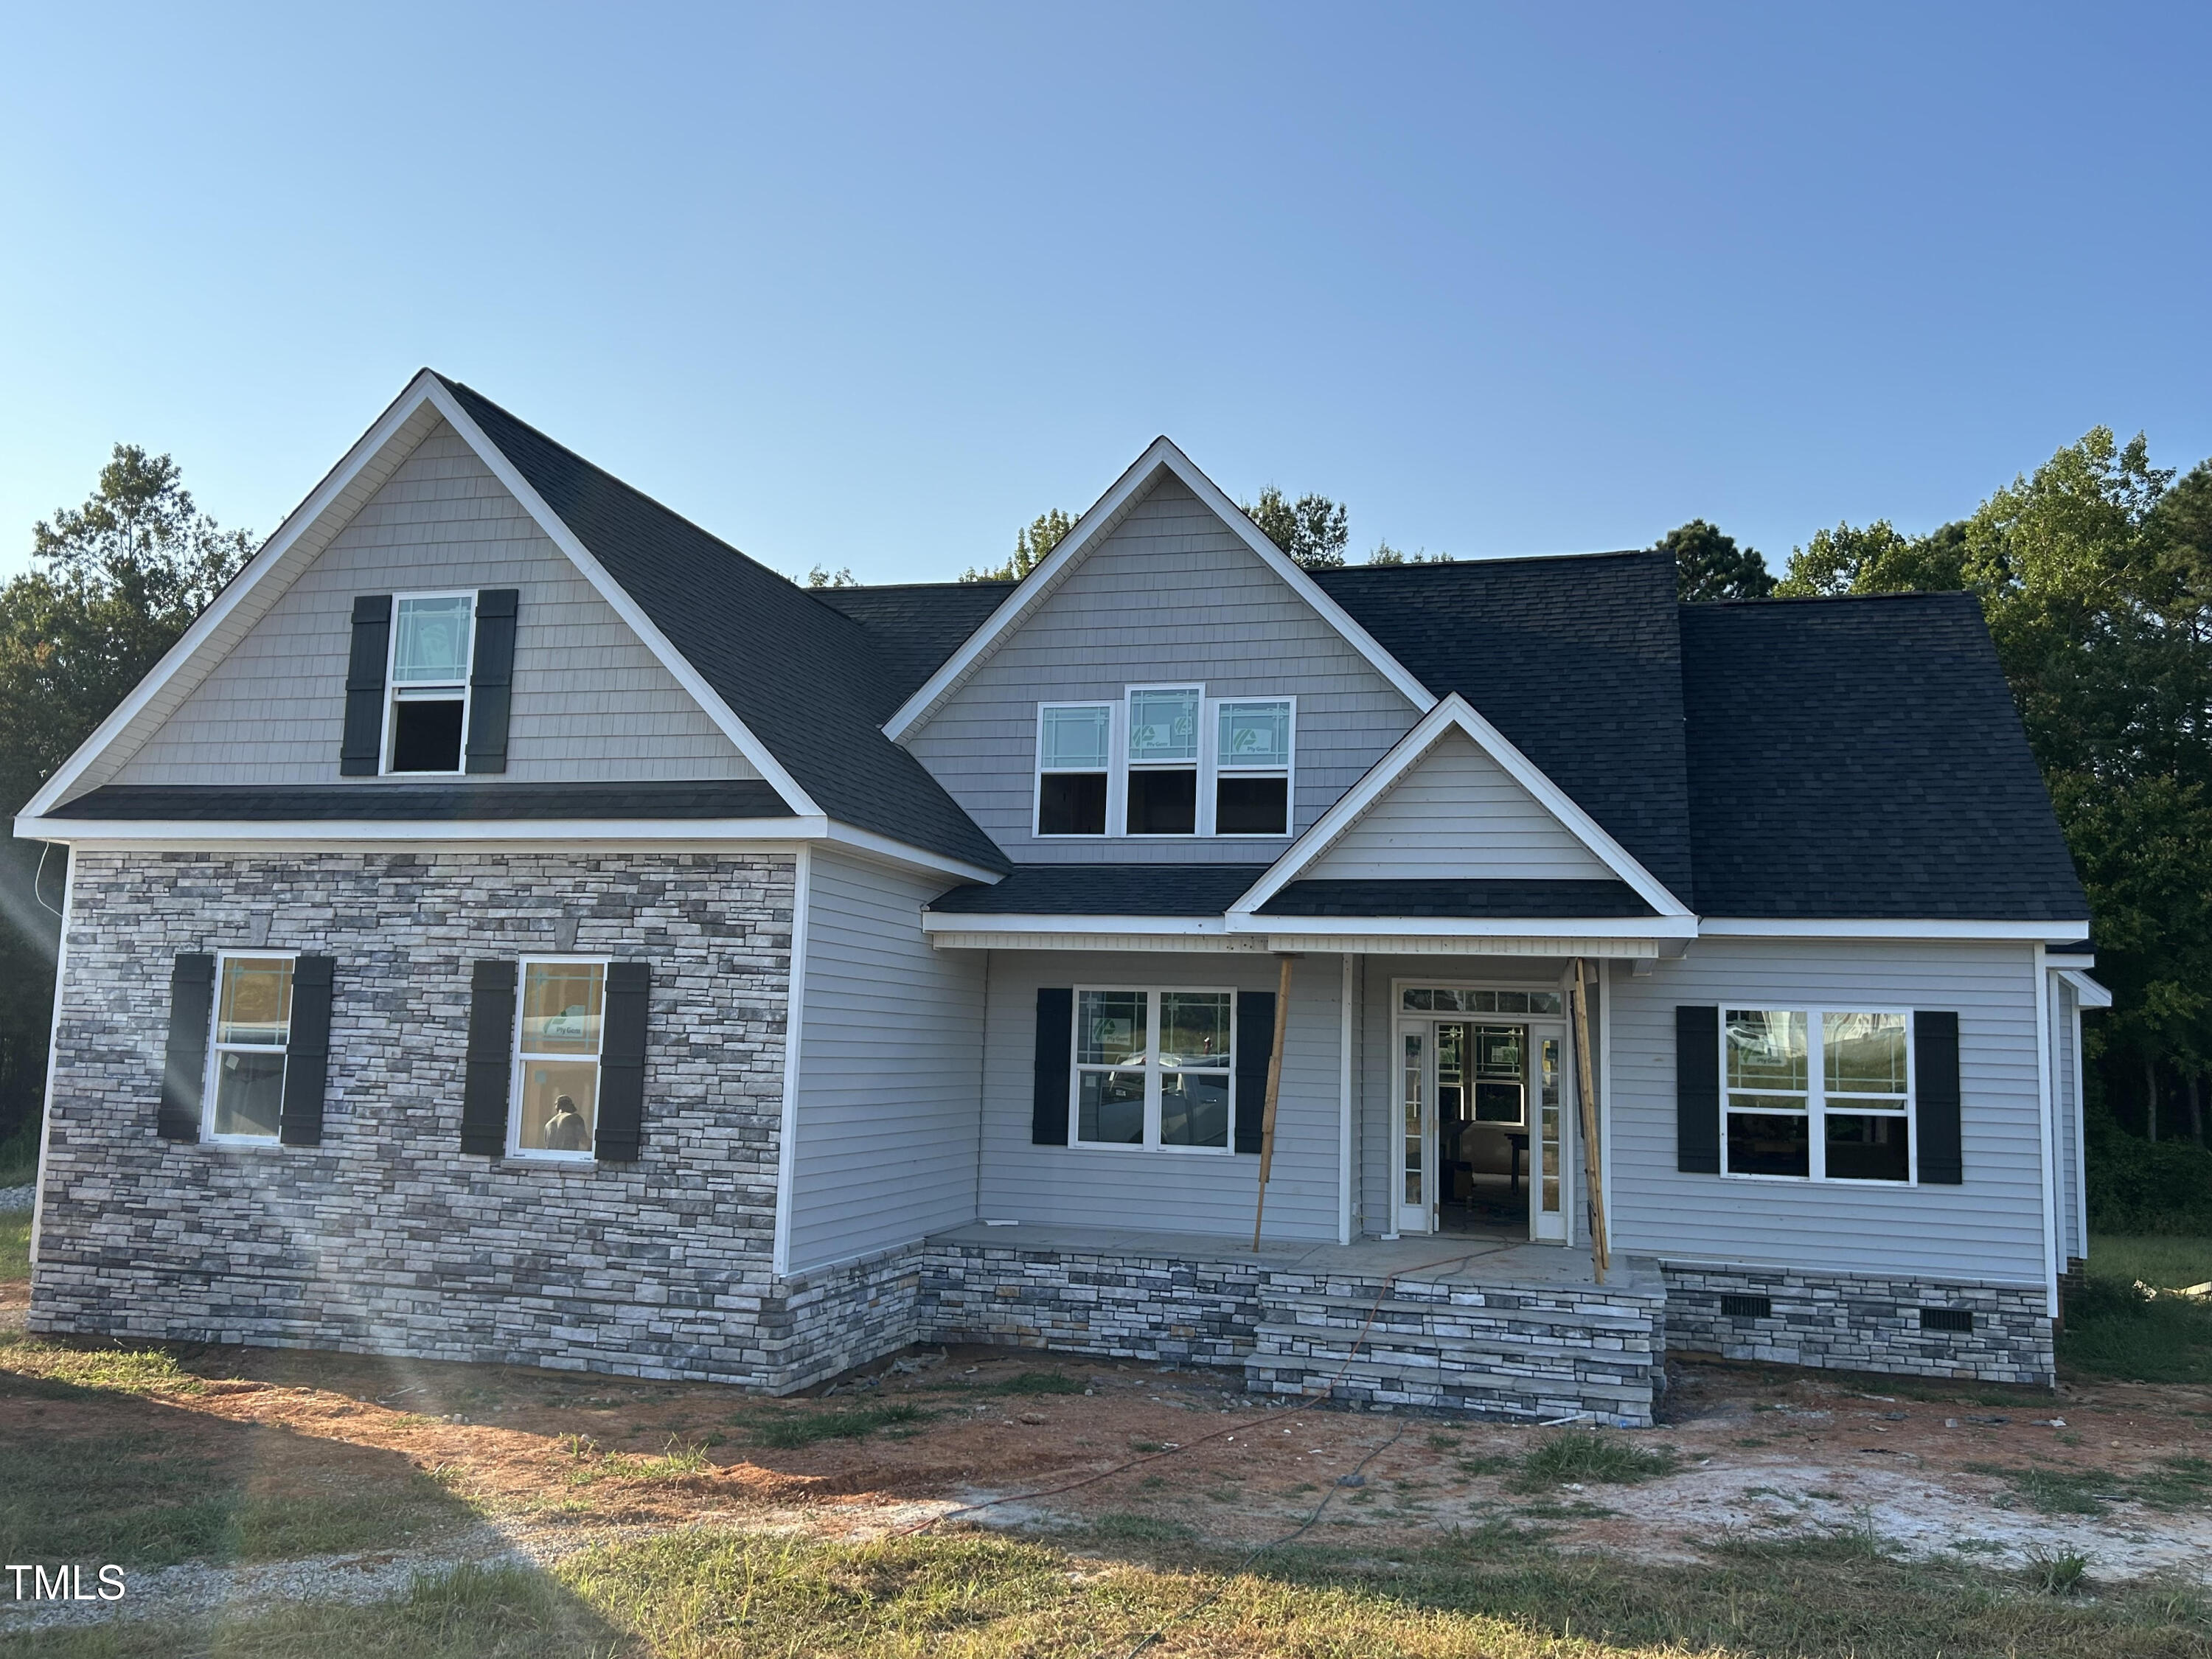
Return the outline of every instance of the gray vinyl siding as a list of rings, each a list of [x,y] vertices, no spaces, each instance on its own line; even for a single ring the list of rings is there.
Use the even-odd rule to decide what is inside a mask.
[[[440,422],[258,623],[114,775],[125,784],[337,784],[353,599],[361,593],[514,586],[520,593],[506,781],[535,782],[755,777],[756,770],[452,428]]]
[[[945,887],[942,880],[902,874],[845,854],[817,851],[811,862],[790,1236],[790,1266],[793,1271],[862,1256],[975,1218],[983,1004],[983,952],[934,951],[921,931],[921,904]]]
[[[1513,777],[1461,732],[1449,732],[1304,874],[1309,878],[1341,879],[1446,879],[1460,878],[1563,879],[1608,878],[1613,872]]]
[[[1395,1231],[1402,1177],[1396,1010],[1393,997],[1393,981],[1562,990],[1570,964],[1558,959],[1463,956],[1363,957],[1355,1124],[1357,1158],[1355,1233],[1374,1237]],[[1578,1147],[1568,1184],[1575,1238],[1585,1237]]]
[[[1616,1251],[1666,1257],[1858,1273],[2038,1284],[2045,1282],[2035,964],[2028,945],[1705,939],[1641,981],[1613,969],[1611,1231]],[[1674,1010],[1678,1004],[1955,1010],[1960,1018],[1965,1185],[1912,1187],[1737,1179],[1675,1170]]]
[[[1034,1145],[1031,1140],[1036,990],[1041,987],[1104,986],[1170,989],[1179,987],[1273,992],[1279,981],[1275,959],[1261,954],[994,952],[991,958],[985,1068],[981,1217],[989,1218],[1251,1237],[1257,1191],[1256,1156]],[[1294,974],[1273,1170],[1267,1195],[1266,1237],[1330,1241],[1336,1237],[1340,1098],[1340,964],[1336,956],[1299,958]]]
[[[974,820],[1018,861],[1266,861],[1279,854],[1289,837],[1043,840],[1032,836],[1038,702],[1072,701],[1120,702],[1128,685],[1203,682],[1209,697],[1297,696],[1293,827],[1301,831],[1346,791],[1418,719],[1413,706],[1176,479],[1164,478],[907,743]]]

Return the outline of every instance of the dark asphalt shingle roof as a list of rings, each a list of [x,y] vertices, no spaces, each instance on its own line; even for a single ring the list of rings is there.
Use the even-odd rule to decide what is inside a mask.
[[[300,822],[443,820],[791,818],[791,810],[770,784],[757,779],[673,782],[525,784],[520,783],[400,784],[379,782],[343,787],[170,786],[106,785],[53,808],[53,817],[91,820],[208,822]]]
[[[1975,599],[1961,592],[1692,605],[1680,607],[1692,797],[1690,823],[1700,912],[1719,916],[2067,921],[2090,914]]]
[[[1268,866],[1261,864],[1077,864],[1020,865],[996,885],[963,885],[939,896],[928,908],[944,914],[1218,917],[1264,874]]]
[[[882,735],[878,708],[900,700],[863,625],[569,451],[464,385],[443,382],[507,459],[823,811],[847,823],[991,869],[1006,868],[1006,856],[909,753]]]
[[[1351,568],[1313,573],[1317,584],[1435,695],[1457,691],[1687,906],[1694,907],[1683,726],[1681,644],[1675,623],[1674,572],[1670,555],[1647,551],[1572,557],[1480,560],[1413,566]]]
[[[1657,912],[1624,882],[1614,880],[1468,879],[1295,880],[1257,908],[1261,915],[1286,916],[1539,920],[1652,917]]]
[[[942,584],[910,584],[810,590],[813,596],[861,625],[875,654],[884,704],[878,720],[885,722],[982,623],[1017,585],[1009,580]]]

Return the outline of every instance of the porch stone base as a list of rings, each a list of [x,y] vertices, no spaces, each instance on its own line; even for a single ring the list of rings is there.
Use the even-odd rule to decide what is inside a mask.
[[[2055,1382],[2054,1333],[2045,1293],[2037,1288],[1966,1282],[1848,1276],[1668,1261],[1660,1264],[1666,1282],[1668,1340],[1676,1350],[1794,1365],[2048,1386]],[[1972,1314],[1972,1331],[1923,1328],[1923,1308]],[[1723,1296],[1765,1297],[1771,1304],[1771,1317],[1723,1314]]]
[[[1238,1365],[1251,1350],[1261,1316],[1261,1267],[1243,1262],[971,1245],[939,1241],[929,1246],[921,1269],[920,1323],[930,1340],[1001,1344],[1179,1364]]]

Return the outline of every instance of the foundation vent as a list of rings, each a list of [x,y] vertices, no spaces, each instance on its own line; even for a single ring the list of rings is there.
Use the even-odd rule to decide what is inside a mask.
[[[1771,1317],[1771,1297],[1761,1295],[1723,1293],[1720,1298],[1720,1312],[1724,1318],[1763,1319]]]
[[[1971,1333],[1974,1328],[1974,1313],[1970,1310],[1923,1308],[1919,1310],[1920,1328],[1925,1331],[1960,1332]]]

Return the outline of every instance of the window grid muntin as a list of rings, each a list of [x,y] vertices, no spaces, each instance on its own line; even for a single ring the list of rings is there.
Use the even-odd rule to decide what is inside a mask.
[[[1115,772],[1117,705],[1107,701],[1088,700],[1078,702],[1039,703],[1036,744],[1036,760],[1031,823],[1032,833],[1041,839],[1090,841],[1105,838],[1115,833]],[[1044,780],[1048,776],[1103,776],[1106,798],[1101,828],[1097,831],[1047,831],[1044,827]],[[1054,714],[1093,711],[1104,714],[1103,758],[1097,764],[1060,764],[1048,757],[1048,736]]]
[[[511,1056],[513,1074],[508,1106],[507,1137],[508,1155],[518,1158],[586,1164],[595,1158],[594,1143],[599,1125],[598,1098],[604,1079],[606,980],[611,957],[579,955],[544,954],[518,958],[515,994],[515,1016]],[[591,1048],[532,1048],[526,1047],[532,969],[547,968],[596,969],[599,1010]],[[584,1116],[585,1146],[576,1150],[523,1146],[525,1115],[533,1109],[528,1100],[531,1066],[592,1067],[592,1097]],[[551,1101],[543,1103],[548,1121],[555,1111]]]
[[[426,591],[394,594],[385,672],[386,684],[379,771],[385,775],[422,777],[461,775],[465,771],[469,717],[471,710],[474,652],[479,618],[476,589]],[[466,656],[459,679],[401,682],[398,678],[403,607],[411,603],[441,600],[466,600],[468,606]],[[394,764],[398,735],[398,708],[402,702],[458,702],[460,706],[460,734],[454,766],[451,769],[399,771]]]
[[[298,952],[261,948],[216,951],[214,993],[210,1013],[208,1058],[203,1080],[201,1133],[210,1143],[266,1146],[279,1144],[279,1125],[273,1125],[266,1133],[218,1131],[224,1054],[289,1057],[289,1040]],[[231,963],[283,962],[287,969],[283,993],[284,1041],[275,1043],[253,1043],[223,1039],[225,995]],[[276,1074],[279,1114],[284,1067],[280,1062]]]
[[[1917,1066],[1910,1010],[1861,1005],[1837,1008],[1813,1003],[1790,1007],[1751,1001],[1723,1003],[1719,1006],[1721,1172],[1725,1178],[1745,1181],[1811,1182],[1881,1188],[1917,1187],[1919,1141],[1917,1127]],[[1729,1071],[1730,1017],[1746,1012],[1792,1014],[1803,1019],[1807,1041],[1806,1081],[1802,1106],[1808,1140],[1808,1171],[1804,1176],[1739,1170],[1730,1168],[1729,1119],[1732,1112],[1756,1112],[1758,1108],[1735,1105],[1735,1098],[1785,1100],[1787,1093],[1764,1089],[1741,1090],[1731,1087]],[[1828,1091],[1826,1054],[1826,1021],[1831,1017],[1872,1016],[1900,1022],[1906,1090],[1901,1097]],[[1906,1162],[1904,1179],[1837,1176],[1826,1170],[1829,1120],[1875,1115],[1902,1121],[1905,1127]]]
[[[1075,987],[1073,1028],[1071,1033],[1068,1144],[1072,1148],[1152,1152],[1211,1156],[1233,1154],[1235,1148],[1237,992],[1231,988],[1200,986],[1146,987],[1094,985]],[[1169,1141],[1163,1138],[1164,1088],[1169,1078],[1210,1080],[1217,1076],[1225,1080],[1225,1119],[1221,1146]],[[1103,1091],[1107,1079],[1116,1074],[1139,1074],[1143,1083],[1143,1134],[1138,1140],[1089,1139],[1082,1135],[1085,1077],[1097,1078]],[[1222,1029],[1227,1046],[1204,1064],[1194,1065],[1182,1056],[1173,1065],[1163,1053],[1164,1002],[1168,997],[1223,1000]],[[1086,1046],[1103,1055],[1105,1051],[1087,1044],[1086,998],[1141,998],[1144,1042],[1115,1049],[1123,1058],[1085,1059]]]

